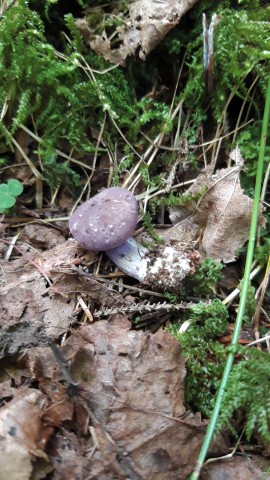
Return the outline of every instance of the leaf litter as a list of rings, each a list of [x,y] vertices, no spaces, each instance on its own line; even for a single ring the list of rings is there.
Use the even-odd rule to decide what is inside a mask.
[[[126,314],[109,315],[109,319],[86,325],[77,325],[78,313],[77,295],[85,297],[92,307],[128,309],[133,303],[92,276],[85,276],[77,267],[77,259],[82,259],[82,250],[73,239],[66,241],[52,229],[52,239],[48,229],[45,242],[40,242],[41,248],[54,247],[44,252],[31,251],[10,261],[1,260],[2,278],[0,301],[2,310],[0,359],[4,362],[6,376],[0,388],[4,406],[0,411],[1,459],[7,469],[14,472],[14,479],[43,478],[50,472],[53,479],[77,478],[102,479],[185,479],[195,464],[206,426],[200,415],[187,412],[184,405],[185,364],[179,344],[170,334],[162,330],[154,333],[133,330]],[[202,255],[229,262],[235,258],[236,251],[246,240],[253,200],[243,194],[239,179],[240,166],[221,170],[213,175],[210,168],[201,173],[187,194],[205,193],[190,208],[176,207],[169,209],[174,226],[165,233],[171,239],[192,244],[203,229],[200,251]],[[31,244],[38,229],[25,227],[25,233]],[[224,437],[215,447],[218,453],[226,451],[226,441]],[[60,348],[54,344],[64,334]],[[0,480],[7,478],[4,468]],[[8,362],[12,357],[12,369]]]
[[[125,65],[125,61],[128,56],[138,53],[140,58],[144,60],[154,48],[158,45],[168,32],[174,28],[180,21],[183,16],[198,0],[164,0],[158,2],[154,0],[138,0],[130,3],[126,13],[118,19],[122,20],[122,25],[118,25],[115,30],[115,35],[112,36],[117,46],[113,45],[105,30],[101,34],[97,35],[91,29],[86,19],[77,19],[76,24],[85,40],[85,41],[97,54],[102,56],[107,60],[115,64]]]
[[[11,429],[4,431],[2,440],[17,457],[16,471],[18,480],[30,478],[36,468],[45,472],[52,471],[52,478],[77,478],[79,470],[84,478],[161,478],[166,470],[166,478],[185,478],[194,465],[205,430],[205,424],[198,414],[187,413],[183,404],[185,367],[179,344],[168,332],[160,331],[153,335],[149,332],[132,330],[127,316],[118,314],[98,322],[73,328],[76,318],[77,294],[88,296],[95,304],[105,307],[126,305],[121,294],[94,279],[79,275],[73,267],[81,250],[72,239],[40,254],[32,253],[30,264],[24,256],[10,261],[2,260],[3,283],[0,292],[0,300],[2,311],[1,334],[1,358],[5,365],[6,376],[1,395],[5,405],[0,411],[6,424],[8,418],[12,419]],[[12,456],[9,451],[2,457],[7,469],[12,467]],[[69,332],[68,337],[60,347],[54,347],[55,342],[64,332]],[[75,454],[67,459],[67,448]],[[49,286],[44,275],[51,280]],[[193,448],[189,449],[191,437]],[[0,479],[6,478],[4,471]]]
[[[154,334],[132,330],[128,317],[123,314],[110,315],[109,319],[86,325],[78,325],[78,295],[85,297],[93,308],[119,308],[131,305],[121,294],[100,283],[97,279],[81,275],[74,267],[81,251],[73,240],[67,241],[57,230],[39,225],[30,225],[24,228],[25,239],[32,245],[49,250],[43,253],[31,252],[17,259],[1,261],[0,303],[1,307],[0,357],[4,371],[0,388],[2,405],[0,411],[0,480],[12,479],[17,480],[45,478],[49,472],[52,479],[148,479],[185,479],[194,467],[207,424],[199,415],[185,410],[184,400],[185,364],[179,344],[170,334],[162,330]],[[214,174],[211,167],[202,172],[185,195],[202,194],[199,200],[186,207],[170,208],[170,217],[174,226],[166,232],[165,237],[191,246],[201,237],[199,248],[201,255],[228,263],[235,259],[237,249],[247,241],[253,201],[242,192],[239,177],[241,165],[225,169]],[[84,19],[77,22],[86,42],[99,54],[111,62],[124,65],[127,56],[138,54],[144,60],[165,35],[178,23],[183,15],[197,1],[184,1],[166,0],[158,2],[144,0],[131,3],[122,26],[116,28],[116,42],[112,44],[105,31],[100,35],[94,35]],[[234,458],[216,469],[210,466],[204,471],[205,479],[228,473],[234,478],[239,462]],[[211,451],[219,455],[229,450],[223,436]],[[248,469],[244,463],[239,469],[240,475]],[[61,346],[54,345],[61,337]],[[19,169],[23,179],[26,173]]]
[[[212,258],[217,261],[227,263],[235,261],[237,256],[237,251],[248,240],[253,204],[253,200],[243,193],[240,183],[240,175],[241,167],[237,166],[220,170],[213,174],[211,165],[197,177],[193,185],[184,193],[183,197],[191,195],[201,195],[198,201],[190,201],[184,206],[174,206],[170,208],[170,218],[173,224],[172,228],[168,229],[164,236],[167,239],[190,245],[194,244],[201,235],[199,251],[203,257]],[[261,213],[259,222],[263,224],[263,218]]]

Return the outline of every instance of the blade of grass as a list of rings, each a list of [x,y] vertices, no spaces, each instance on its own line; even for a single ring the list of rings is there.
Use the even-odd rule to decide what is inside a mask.
[[[245,312],[246,301],[249,285],[249,280],[254,250],[260,202],[260,195],[263,176],[263,169],[267,132],[270,110],[270,77],[268,82],[265,105],[262,128],[256,179],[254,198],[254,202],[250,230],[247,254],[244,275],[240,297],[234,332],[231,344],[231,348],[226,363],[219,389],[217,395],[214,408],[198,458],[196,466],[189,480],[197,480],[204,462],[213,437],[220,409],[222,400],[228,379],[233,363],[241,329],[243,316]]]

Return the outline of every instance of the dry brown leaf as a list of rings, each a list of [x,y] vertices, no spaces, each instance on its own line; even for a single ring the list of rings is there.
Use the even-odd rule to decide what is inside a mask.
[[[86,461],[84,452],[82,446],[83,443],[79,437],[75,433],[65,430],[62,432],[57,432],[50,442],[50,458],[53,462],[54,470],[51,476],[51,480],[73,480],[77,479],[88,480],[93,480],[89,476],[87,470],[84,466],[85,461]],[[89,443],[85,442],[86,444],[84,448],[89,451]]]
[[[75,241],[68,241],[59,245],[34,259],[36,263],[53,283],[53,287],[49,287],[44,276],[32,263],[28,263],[27,258],[21,256],[19,261],[1,261],[3,277],[6,281],[0,289],[0,306],[2,314],[0,329],[0,359],[6,355],[14,355],[28,347],[46,343],[51,339],[55,339],[62,333],[66,332],[74,321],[74,312],[76,304],[76,294],[84,295],[94,300],[97,304],[107,307],[124,305],[125,301],[119,293],[108,289],[106,285],[100,283],[94,279],[83,277],[72,270],[78,247]]]
[[[204,188],[208,188],[206,192],[197,202],[189,202],[187,206],[181,207],[172,207],[170,210],[170,217],[174,226],[165,233],[165,238],[190,245],[198,239],[200,234],[202,234],[202,239],[199,250],[203,257],[210,257],[218,261],[222,261],[226,263],[234,261],[236,257],[236,251],[248,240],[253,204],[253,200],[243,193],[240,183],[240,167],[221,169],[220,171],[213,175],[210,168],[205,169],[197,178],[194,184],[187,191],[185,195],[193,195],[200,194]],[[262,223],[262,215],[260,220]]]
[[[126,59],[129,55],[133,55],[138,51],[140,59],[145,60],[147,56],[157,45],[171,29],[173,29],[180,21],[182,17],[198,0],[164,0],[160,1],[152,0],[138,0],[130,3],[129,9],[123,20],[123,25],[116,27],[117,42],[121,46],[117,48],[113,48],[110,40],[107,36],[106,31],[103,31],[102,35],[93,35],[86,21],[81,19],[77,21],[77,25],[81,32],[85,40],[97,54],[102,55],[105,59],[117,64],[124,65]]]
[[[36,247],[44,249],[51,249],[57,245],[65,243],[65,239],[59,230],[50,226],[42,225],[37,222],[32,224],[26,225],[23,230],[22,234],[20,238],[25,242],[29,243],[32,247]]]
[[[66,342],[63,350],[73,366],[72,373],[77,377],[85,378],[81,385],[85,397],[89,400],[95,419],[94,425],[98,446],[87,467],[89,478],[109,479],[113,470],[118,478],[127,478],[128,471],[133,472],[130,478],[161,479],[165,472],[168,479],[179,478],[184,479],[194,465],[200,444],[205,431],[205,426],[198,417],[192,415],[184,418],[185,408],[183,404],[185,368],[178,342],[168,332],[160,331],[153,335],[145,332],[130,330],[130,322],[124,317],[119,315],[110,321],[103,321],[83,327]],[[75,359],[79,353],[80,361]],[[78,365],[74,370],[74,362]]]
[[[0,410],[0,480],[5,480],[9,479],[16,480],[30,480],[32,469],[32,461],[35,456],[43,457],[46,461],[48,459],[43,450],[51,433],[51,429],[42,425],[41,418],[42,413],[41,406],[44,402],[44,398],[42,394],[35,390],[30,390],[25,387],[21,387],[17,392],[16,397]]]
[[[246,457],[240,458],[242,457],[233,456],[235,457],[222,460],[218,460],[213,463],[206,465],[202,472],[201,476],[201,480],[258,480],[270,480],[270,475],[265,476],[264,472],[257,467],[250,456],[251,455],[246,455]]]

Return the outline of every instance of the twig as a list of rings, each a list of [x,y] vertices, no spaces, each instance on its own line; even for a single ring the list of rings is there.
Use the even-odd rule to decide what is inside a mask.
[[[119,313],[124,314],[132,313],[133,314],[135,313],[154,312],[162,310],[169,311],[178,311],[184,309],[190,309],[196,304],[191,302],[190,303],[184,302],[177,304],[173,304],[165,302],[161,303],[151,303],[149,302],[145,304],[139,304],[122,306],[114,308],[102,309],[97,312],[94,312],[94,317],[97,318],[104,317]]]

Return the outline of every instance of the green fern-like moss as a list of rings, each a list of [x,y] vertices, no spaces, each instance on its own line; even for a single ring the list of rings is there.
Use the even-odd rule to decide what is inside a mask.
[[[106,127],[103,134],[103,139],[112,150],[119,136],[115,121],[131,144],[137,141],[142,127],[152,128],[157,132],[163,130],[168,133],[172,127],[168,106],[162,102],[156,102],[150,99],[137,100],[134,95],[133,83],[128,70],[117,68],[104,72],[111,65],[102,58],[90,51],[82,57],[82,42],[71,14],[66,15],[66,24],[72,36],[71,43],[67,43],[61,56],[47,40],[44,24],[37,12],[30,9],[27,1],[21,0],[6,13],[0,24],[0,73],[1,77],[0,94],[1,105],[8,101],[9,109],[0,128],[0,141],[5,147],[11,144],[10,135],[16,135],[22,123],[33,128],[32,118],[39,135],[42,139],[42,144],[37,147],[43,166],[45,179],[52,185],[50,167],[55,164],[54,183],[67,183],[68,179],[74,183],[75,177],[68,165],[55,167],[60,162],[54,152],[63,143],[75,152],[90,156],[96,150],[96,139],[92,137],[92,132],[100,129],[106,114]],[[47,12],[58,2],[50,1],[46,3]],[[124,144],[125,154],[129,156],[132,152],[128,144]],[[133,162],[137,160],[133,153]]]
[[[220,1],[217,7],[213,2],[206,1],[199,4],[191,14],[196,22],[196,26],[187,38],[187,56],[189,64],[189,78],[185,90],[182,95],[185,97],[187,104],[200,106],[205,94],[203,79],[203,43],[201,23],[201,16],[203,12],[207,12],[208,24],[213,13],[219,14],[222,18],[216,28],[214,35],[214,90],[211,100],[212,111],[218,122],[221,118],[221,114],[231,91],[242,100],[247,95],[248,87],[246,76],[252,72],[252,77],[259,75],[257,99],[259,93],[264,94],[266,90],[266,85],[270,70],[269,58],[270,8],[257,2],[241,2],[241,6],[232,8],[230,1]],[[257,114],[261,111],[258,107]]]
[[[225,333],[227,326],[227,318],[228,316],[226,308],[219,300],[215,300],[208,305],[200,303],[192,308],[188,318],[189,326],[185,332],[179,333],[179,326],[173,325],[170,328],[171,333],[177,338],[182,348],[183,354],[186,358],[186,363],[187,373],[185,385],[185,398],[188,406],[192,408],[196,411],[200,411],[206,416],[210,416],[214,405],[214,400],[224,368],[226,357],[226,351],[223,345],[218,342],[218,337]]]
[[[246,425],[245,430],[248,440],[255,430],[268,442],[270,441],[270,397],[269,393],[270,385],[270,356],[268,352],[259,351],[255,348],[246,347],[241,349],[241,353],[244,357],[238,364],[234,365],[224,395],[218,427],[221,428],[228,424],[229,419],[233,418],[234,413],[238,411],[242,411],[246,420]]]

